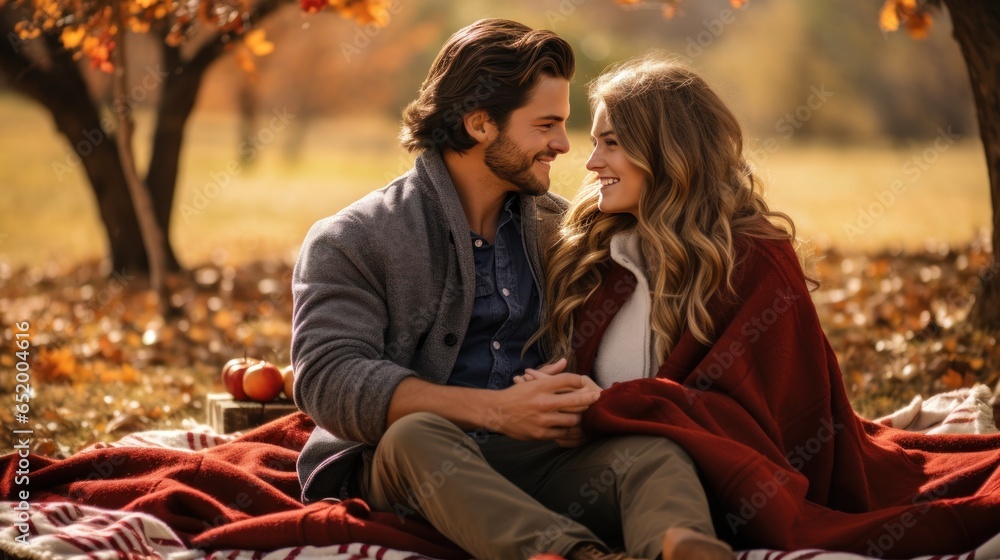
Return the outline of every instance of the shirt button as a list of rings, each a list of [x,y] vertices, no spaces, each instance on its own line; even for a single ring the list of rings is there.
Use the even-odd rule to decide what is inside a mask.
[[[454,346],[457,342],[457,336],[452,333],[447,333],[444,338],[444,343],[448,346]]]
[[[510,291],[508,289],[504,288],[502,289],[502,293],[504,296],[508,296],[510,295]]]
[[[472,436],[477,443],[485,443],[489,438],[489,433],[486,429],[482,428],[478,428],[472,432]]]
[[[482,247],[483,243],[484,242],[480,239],[476,239],[474,243],[474,244],[477,248]]]
[[[497,350],[499,350],[501,346],[501,345],[498,341],[494,341],[492,344],[493,348]]]

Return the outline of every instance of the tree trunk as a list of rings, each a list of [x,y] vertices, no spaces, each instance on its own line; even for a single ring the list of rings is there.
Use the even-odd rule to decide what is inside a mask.
[[[953,23],[953,36],[959,44],[968,68],[977,112],[978,122],[986,156],[993,208],[992,259],[990,265],[978,271],[980,283],[970,318],[973,325],[990,330],[1000,330],[1000,281],[997,255],[1000,250],[1000,32],[1000,4],[994,0],[945,0]]]
[[[181,60],[179,48],[163,45],[163,58],[167,75],[164,80],[157,110],[156,128],[153,137],[152,155],[149,164],[145,181],[150,193],[157,220],[166,230],[170,231],[184,130],[194,107],[204,74],[210,62],[204,63],[203,67],[193,64],[187,65]],[[169,271],[178,271],[180,267],[172,251],[168,255],[166,266]]]
[[[59,130],[79,157],[98,206],[100,217],[107,236],[113,269],[131,274],[148,274],[148,259],[134,211],[131,196],[121,170],[121,160],[113,138],[108,138],[102,128],[96,112],[85,89],[76,93],[63,89],[59,104],[48,107]],[[63,170],[61,162],[55,165],[57,177],[66,172],[77,172],[67,167]]]
[[[240,131],[237,145],[242,146],[253,143],[257,128],[256,122],[257,104],[258,106],[256,86],[252,81],[250,77],[244,76],[239,86],[238,97],[238,103],[240,122],[239,127]],[[244,167],[252,166],[256,162],[257,150],[238,150],[238,158]]]
[[[52,65],[47,71],[18,49],[0,49],[0,68],[14,90],[39,102],[49,111],[59,132],[65,137],[75,155],[52,163],[51,168],[56,180],[63,180],[64,175],[78,172],[76,167],[82,165],[98,205],[99,212],[109,243],[112,266],[115,270],[143,274],[148,271],[148,261],[140,236],[138,223],[133,212],[131,200],[121,169],[118,149],[102,128],[99,115],[91,99],[77,62],[72,59],[72,54],[65,50],[56,36],[43,36]],[[7,38],[14,33],[12,24],[20,16],[8,6],[0,9],[0,34]]]
[[[195,105],[197,96],[208,68],[226,51],[230,39],[224,34],[219,34],[203,43],[187,61],[182,58],[180,48],[167,45],[164,27],[160,42],[166,74],[157,110],[157,124],[154,132],[152,152],[145,180],[150,193],[157,220],[166,231],[170,232],[184,130]],[[259,22],[276,10],[281,0],[262,0],[252,11],[248,19],[253,22]],[[167,269],[174,272],[180,268],[167,242]]]
[[[91,98],[79,66],[56,36],[42,35],[52,64],[48,71],[18,50],[0,49],[0,71],[4,72],[15,90],[41,103],[50,112],[58,130],[66,139],[76,156],[52,163],[52,170],[59,181],[65,173],[76,173],[76,166],[82,165],[97,203],[102,224],[106,232],[113,269],[131,274],[149,274],[149,262],[122,167],[120,155],[115,142],[104,129],[97,109]],[[13,23],[18,16],[7,7],[0,10],[0,31],[5,37],[13,31]],[[167,263],[177,263],[169,243],[164,243]]]
[[[137,174],[132,146],[133,126],[129,107],[127,102],[128,96],[126,34],[125,17],[121,15],[122,6],[116,3],[113,7],[113,13],[118,24],[117,32],[115,36],[116,42],[112,53],[115,67],[113,77],[115,105],[118,121],[116,136],[122,171],[131,196],[140,228],[142,241],[148,256],[150,289],[157,297],[156,304],[161,313],[168,299],[165,292],[165,254],[166,236],[163,229],[157,221],[148,187],[140,179]]]
[[[126,173],[131,168],[135,180],[134,163],[101,128],[99,113],[90,96],[77,62],[72,60],[72,53],[65,49],[57,35],[42,34],[52,63],[48,71],[22,52],[16,44],[9,49],[0,48],[0,72],[4,73],[15,90],[41,103],[52,115],[59,130],[79,154],[99,207],[102,221],[107,233],[114,269],[150,275],[150,253],[162,253],[163,272],[175,272],[181,269],[169,240],[169,235],[184,128],[191,114],[205,73],[212,63],[226,51],[229,35],[220,33],[203,43],[189,60],[182,60],[179,49],[160,42],[167,71],[158,108],[152,153],[145,180],[129,181]],[[145,183],[151,214],[160,226],[161,236],[153,243],[160,250],[151,250],[143,245],[140,224],[129,187],[134,182]],[[0,0],[0,38],[16,37],[14,23],[25,16]],[[248,20],[256,24],[278,9],[281,0],[263,0],[250,11]]]

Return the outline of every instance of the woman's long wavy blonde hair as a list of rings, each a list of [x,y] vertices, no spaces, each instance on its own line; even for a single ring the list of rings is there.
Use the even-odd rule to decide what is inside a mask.
[[[737,118],[700,76],[679,61],[648,57],[625,62],[606,71],[589,86],[592,113],[603,103],[619,143],[627,158],[645,173],[637,214],[603,214],[598,208],[600,184],[592,174],[572,202],[558,237],[547,256],[546,301],[550,311],[535,340],[542,339],[550,357],[567,357],[574,368],[574,316],[577,309],[594,294],[604,279],[600,265],[610,259],[610,240],[614,234],[633,228],[639,232],[641,250],[646,263],[652,302],[651,320],[656,354],[662,364],[686,327],[706,346],[714,341],[713,320],[705,304],[722,286],[732,290],[731,279],[735,265],[734,236],[741,235],[770,239],[795,239],[795,227],[788,215],[770,210],[762,195],[760,182],[743,155],[743,135]],[[787,223],[787,231],[771,222],[774,218]]]

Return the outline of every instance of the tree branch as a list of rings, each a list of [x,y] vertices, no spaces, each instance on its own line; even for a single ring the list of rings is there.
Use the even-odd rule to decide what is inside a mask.
[[[24,50],[17,45],[11,43],[11,37],[18,37],[14,29],[14,19],[13,8],[8,5],[0,9],[0,34],[7,45],[0,47],[0,69],[7,77],[12,87],[17,91],[27,96],[41,100],[48,107],[52,100],[48,93],[52,91],[52,82],[50,74],[44,70],[38,62],[25,54]]]
[[[205,71],[215,59],[225,52],[228,41],[223,38],[228,34],[220,33],[204,44],[191,58],[185,66],[186,68],[200,73]],[[252,25],[257,25],[263,19],[278,9],[281,5],[281,0],[264,0],[251,10],[249,17]]]
[[[118,25],[115,37],[116,45],[112,52],[115,69],[113,81],[116,111],[118,122],[116,139],[121,161],[121,168],[131,195],[143,242],[149,261],[149,278],[151,291],[157,296],[156,305],[158,311],[162,314],[166,300],[164,276],[166,259],[163,247],[165,236],[164,229],[158,224],[148,188],[137,175],[132,142],[134,128],[131,113],[126,101],[128,96],[127,51],[125,21],[121,5],[115,5],[113,13]]]

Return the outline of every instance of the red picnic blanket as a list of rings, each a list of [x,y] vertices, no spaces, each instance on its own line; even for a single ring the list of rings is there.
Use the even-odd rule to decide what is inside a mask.
[[[19,490],[29,490],[31,504],[67,501],[114,510],[148,513],[166,523],[188,547],[207,550],[240,549],[267,551],[296,546],[320,546],[356,542],[377,544],[447,560],[469,557],[430,526],[416,519],[403,519],[392,513],[372,512],[362,500],[323,501],[305,506],[298,499],[300,488],[295,469],[296,458],[315,424],[305,415],[297,412],[253,430],[233,441],[195,452],[149,447],[110,447],[81,452],[63,461],[29,454],[28,485],[21,484],[17,475],[20,457],[17,452],[0,457],[0,500],[17,502]]]
[[[822,331],[791,246],[762,243],[750,247],[735,279],[736,298],[716,298],[710,306],[721,336],[711,348],[700,344],[687,332],[658,372],[660,377],[615,384],[584,416],[592,433],[648,433],[666,435],[684,447],[696,462],[711,502],[717,531],[738,549],[765,548],[790,551],[811,548],[852,551],[880,558],[970,551],[1000,531],[1000,436],[916,435],[857,418],[846,396],[837,362]],[[17,502],[17,491],[29,488],[32,503],[70,502],[115,510],[147,513],[167,523],[187,546],[209,550],[242,549],[264,550],[356,542],[377,544],[446,559],[468,556],[420,520],[372,511],[360,500],[301,505],[295,461],[314,424],[297,413],[264,426],[232,441],[193,453],[174,449],[100,448],[62,460],[29,455],[30,484],[17,483],[20,457],[16,452],[0,458],[0,500]],[[589,373],[599,337],[634,280],[623,269],[611,268],[601,291],[581,312],[580,373]]]
[[[862,419],[855,414],[848,399],[837,360],[820,325],[797,257],[789,242],[739,240],[738,247],[742,260],[734,272],[733,291],[710,301],[709,312],[716,321],[717,341],[709,347],[700,343],[686,330],[654,378],[614,384],[584,415],[585,428],[593,434],[643,433],[666,436],[682,446],[696,463],[712,507],[717,532],[737,549],[766,548],[785,550],[816,548],[854,552],[880,558],[968,552],[1000,532],[1000,435],[929,435],[906,432]],[[636,279],[625,269],[612,263],[599,290],[577,313],[577,372],[590,375],[600,338],[614,315],[634,289]]]

